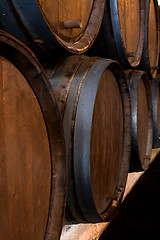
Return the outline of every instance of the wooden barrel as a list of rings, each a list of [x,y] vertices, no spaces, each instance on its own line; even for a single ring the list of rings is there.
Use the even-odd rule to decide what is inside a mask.
[[[154,79],[153,79],[151,83],[152,97],[153,113],[153,148],[159,148],[160,146],[159,140],[160,136],[160,94],[159,81],[160,77],[159,75]]]
[[[94,45],[91,50],[91,54],[95,54],[98,56],[110,58],[116,60],[122,64],[125,69],[138,66],[141,59],[143,47],[144,37],[144,0],[127,0],[129,1],[121,0],[108,0],[106,2],[103,20],[100,30]]]
[[[66,58],[55,67],[51,64],[46,71],[49,78],[56,93],[56,97],[63,121],[65,136],[67,154],[68,168],[68,182],[67,203],[66,218],[75,220],[78,222],[98,222],[108,220],[112,218],[118,206],[122,199],[128,172],[130,152],[130,105],[129,96],[126,79],[123,70],[118,63],[111,60],[104,60],[97,58],[89,58],[83,55]]]
[[[159,51],[158,38],[158,11],[157,0],[146,0],[145,3],[145,31],[144,44],[142,58],[139,67],[140,70],[143,70],[147,72],[150,78],[152,78],[156,77],[156,75],[158,68]]]
[[[65,176],[65,153],[63,133],[60,116],[53,92],[49,83],[41,67],[31,52],[30,52],[22,45],[8,35],[0,32],[0,112],[1,116],[0,121],[0,144],[1,148],[0,157],[0,191],[1,195],[0,200],[0,239],[13,240],[18,240],[22,239],[27,240],[58,239],[61,231],[65,200],[66,185]]]
[[[68,50],[74,53],[81,53],[87,50],[90,46],[95,38],[97,34],[102,21],[104,9],[105,0],[87,0],[85,1],[81,0],[72,2],[72,0],[66,0],[65,2],[61,0],[52,1],[48,0],[47,1],[39,0],[29,0],[26,2],[19,0],[2,0],[0,3],[0,21],[5,31],[9,32],[9,33],[30,45],[35,42],[38,46],[42,48],[55,50],[61,44]]]
[[[147,74],[141,71],[136,71],[128,70],[130,71],[126,71],[127,80],[128,82],[131,101],[131,105],[132,127],[132,136],[131,155],[130,170],[133,171],[137,171],[146,170],[150,164],[150,160],[152,151],[153,122],[152,115],[152,105],[151,90],[148,77]]]

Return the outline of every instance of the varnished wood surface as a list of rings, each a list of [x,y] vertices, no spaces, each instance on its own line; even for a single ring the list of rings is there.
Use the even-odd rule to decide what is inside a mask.
[[[82,224],[68,225],[64,225],[60,240],[91,240],[106,239],[104,238],[100,238],[101,235],[105,229],[109,226],[110,222],[105,222],[107,223],[88,224]],[[126,187],[123,200],[128,196],[126,195],[130,196],[130,192],[131,192],[134,185],[136,190],[136,183],[141,176],[143,176],[144,172],[139,172],[137,173],[129,173],[128,176]],[[152,151],[151,162],[154,161],[154,160],[156,156],[160,151],[160,149],[153,149]],[[115,235],[117,236],[116,237],[112,239],[119,239],[120,236],[116,235],[116,234],[118,234],[117,229],[114,229],[114,233],[112,230],[112,235],[108,235],[111,237]],[[122,232],[125,232],[129,229],[126,229]],[[134,220],[134,225],[136,222],[136,220]],[[121,227],[120,222],[119,223],[119,227]],[[122,240],[127,240],[123,238],[122,238]],[[138,237],[140,235],[137,235],[137,239]],[[142,207],[140,206],[139,206],[140,208]],[[131,224],[130,227],[132,227]],[[106,237],[106,235],[103,236]],[[146,211],[147,213],[147,208]],[[137,215],[138,217],[138,212]],[[130,237],[129,240],[131,237],[130,235]]]
[[[106,70],[101,78],[96,97],[92,121],[90,154],[91,154],[90,160],[92,185],[93,195],[96,206],[99,213],[104,211],[108,207],[110,200],[114,198],[114,194],[119,176],[119,171],[120,171],[122,151],[123,139],[123,113],[122,102],[120,93],[119,88],[114,75],[110,70]]]
[[[0,157],[0,235],[0,239],[11,240],[40,240],[44,239],[48,215],[50,199],[51,173],[51,163],[48,137],[46,128],[42,113],[38,102],[28,83],[24,77],[13,65],[3,58],[1,56],[0,61],[0,112],[1,116],[0,123],[0,132],[1,130],[0,141],[1,148]]]
[[[38,4],[39,3],[43,13],[51,28],[53,32],[55,31],[57,35],[63,38],[63,39],[68,41],[70,39],[81,34],[85,29],[92,11],[93,4],[94,0],[64,0],[56,0],[52,1],[48,0],[38,0]],[[64,28],[64,21],[76,20],[79,19],[81,24],[79,28],[67,29]]]
[[[133,61],[138,47],[140,34],[140,21],[142,21],[142,19],[140,19],[140,1],[138,0],[117,0],[118,8],[119,21],[120,25],[121,31],[124,47],[126,49],[126,53],[131,56],[127,58],[130,60],[128,61],[132,62]]]

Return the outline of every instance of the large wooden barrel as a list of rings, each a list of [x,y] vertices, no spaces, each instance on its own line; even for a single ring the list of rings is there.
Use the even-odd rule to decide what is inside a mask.
[[[156,75],[158,68],[159,53],[158,34],[158,11],[157,0],[146,0],[145,3],[145,31],[144,44],[142,58],[139,67],[140,70],[143,70],[147,72],[150,78],[152,78],[156,77]]]
[[[94,45],[91,50],[91,54],[95,54],[98,56],[110,58],[116,60],[122,64],[125,69],[138,66],[141,59],[143,47],[144,37],[144,0],[108,0],[106,2],[103,20],[100,30]]]
[[[126,71],[127,80],[128,82],[131,101],[131,105],[132,127],[132,136],[131,155],[130,170],[133,171],[138,171],[145,170],[149,167],[151,157],[152,149],[153,126],[152,111],[152,103],[151,90],[149,80],[147,74],[141,71],[136,71],[128,70],[130,71]]]
[[[130,153],[130,107],[129,94],[126,79],[123,70],[118,63],[111,60],[104,60],[96,58],[89,58],[83,55],[79,56],[76,55],[63,60],[54,68],[51,64],[47,72],[49,78],[56,93],[56,97],[63,121],[65,136],[67,154],[68,168],[68,184],[67,201],[66,218],[70,220],[73,219],[79,222],[98,222],[108,220],[112,218],[118,206],[122,199],[128,172]]]
[[[67,0],[65,2],[61,0],[52,1],[34,0],[29,0],[26,2],[19,0],[2,0],[0,3],[0,21],[5,31],[22,40],[33,47],[34,43],[38,44],[39,47],[46,49],[50,49],[54,50],[61,44],[68,50],[74,53],[81,53],[87,50],[90,46],[94,40],[97,34],[102,21],[104,9],[105,0],[87,0],[85,1],[81,0],[77,1]]]
[[[0,176],[0,239],[11,240],[29,240],[40,240],[44,239],[49,240],[54,239],[58,240],[61,231],[63,215],[64,211],[66,186],[65,161],[65,153],[63,133],[60,116],[53,92],[49,83],[41,67],[32,53],[10,36],[0,32],[0,133],[0,144],[1,148],[0,155],[0,167],[1,171]]]
[[[152,97],[153,113],[153,148],[159,148],[160,146],[159,140],[160,138],[160,92],[159,81],[160,77],[158,74],[157,77],[153,79],[151,83]]]

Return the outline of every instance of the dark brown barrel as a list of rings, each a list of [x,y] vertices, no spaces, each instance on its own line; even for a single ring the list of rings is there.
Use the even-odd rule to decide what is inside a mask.
[[[14,39],[4,33],[0,33],[0,112],[1,116],[0,121],[0,144],[1,148],[0,155],[0,167],[1,171],[0,176],[0,239],[11,240],[18,240],[22,239],[27,240],[58,239],[61,231],[65,200],[65,175],[65,153],[63,133],[60,116],[53,92],[49,83],[41,67],[32,53]]]
[[[157,0],[145,0],[145,31],[144,44],[142,57],[141,62],[139,68],[141,70],[143,70],[147,72],[149,76],[149,78],[153,78],[157,76],[156,75],[158,68],[159,51],[158,38],[158,11]]]
[[[55,90],[59,108],[62,116],[65,135],[67,153],[68,169],[68,184],[67,203],[66,218],[71,218],[79,222],[98,222],[108,220],[112,218],[122,198],[125,187],[129,164],[130,150],[130,104],[127,84],[123,70],[118,63],[111,60],[104,60],[96,58],[90,58],[83,56],[72,56],[62,61],[56,68],[52,66],[48,68],[48,75]]]
[[[79,0],[80,1],[64,0],[66,1],[60,0],[51,1],[49,0],[45,1],[41,0],[29,0],[25,2],[20,0],[2,0],[0,3],[0,22],[3,27],[3,29],[33,48],[34,50],[34,44],[42,49],[40,50],[54,50],[58,48],[62,45],[68,50],[74,53],[81,53],[86,51],[90,46],[94,40],[97,34],[101,24],[104,10],[105,0],[85,0],[87,1]]]
[[[150,164],[150,160],[152,151],[153,122],[152,115],[152,105],[151,90],[149,80],[147,74],[141,71],[127,71],[126,74],[128,82],[131,101],[131,105],[132,127],[132,137],[131,154],[131,158],[130,167],[131,171],[137,171],[146,170]]]
[[[119,61],[123,65],[125,69],[138,66],[140,62],[142,54],[144,38],[144,0],[108,0],[106,2],[103,20],[100,31],[94,44],[92,50],[96,55],[113,59]]]
[[[153,113],[153,148],[159,148],[160,146],[159,140],[160,138],[160,92],[159,81],[160,77],[158,74],[156,78],[152,80],[151,84],[152,96]]]

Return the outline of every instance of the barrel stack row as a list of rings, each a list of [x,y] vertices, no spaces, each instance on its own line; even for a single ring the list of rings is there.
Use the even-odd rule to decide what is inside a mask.
[[[0,216],[0,239],[11,240],[27,239],[34,240],[59,240],[63,221],[69,223],[93,223],[109,221],[114,217],[123,198],[128,172],[147,170],[151,161],[152,147],[159,147],[160,125],[160,110],[158,63],[159,54],[158,35],[158,5],[156,0],[113,0],[99,0],[77,1],[73,4],[73,0],[59,1],[30,0],[26,2],[19,0],[1,0],[0,5],[0,111],[1,112],[0,125],[1,134],[0,139],[1,152],[0,157]]]

